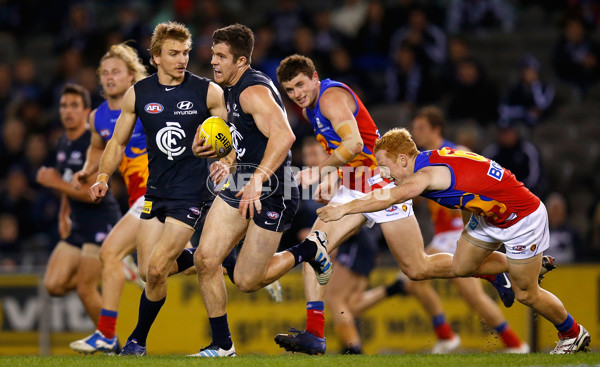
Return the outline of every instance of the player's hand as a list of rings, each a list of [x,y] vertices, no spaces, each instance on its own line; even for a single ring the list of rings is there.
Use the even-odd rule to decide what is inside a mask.
[[[211,164],[209,168],[210,172],[209,176],[215,184],[219,184],[222,180],[227,178],[230,172],[231,167],[227,164],[221,161],[216,161]]]
[[[43,186],[51,188],[56,187],[58,182],[59,182],[63,179],[55,168],[42,166],[38,170],[36,176],[36,182]]]
[[[327,175],[323,181],[317,187],[314,194],[316,201],[325,205],[329,203],[329,202],[333,196],[337,191],[338,187],[338,176],[336,172],[335,174],[331,174]]]
[[[87,172],[83,170],[80,170],[73,174],[72,181],[71,183],[73,188],[78,190],[80,189],[82,184],[86,183],[89,179],[90,173]]]
[[[65,216],[63,217],[59,217],[58,230],[60,238],[60,239],[64,240],[64,239],[68,238],[71,232],[72,224],[71,218],[69,216]]]
[[[192,146],[192,151],[195,156],[201,158],[214,158],[218,157],[215,151],[210,144],[204,145],[206,139],[199,138],[199,134],[196,132]]]
[[[260,201],[260,197],[262,193],[262,182],[253,178],[251,178],[249,182],[236,194],[236,197],[241,197],[239,207],[239,211],[243,218],[253,218],[254,216],[255,208],[257,213],[261,213],[262,205]]]
[[[317,213],[320,219],[325,222],[336,221],[342,218],[345,214],[344,206],[336,206],[328,205],[321,208],[317,209]]]
[[[95,202],[100,201],[107,194],[108,190],[108,183],[102,180],[99,180],[94,183],[88,190],[90,196]]]
[[[320,181],[320,176],[319,167],[310,167],[296,173],[295,177],[296,181],[300,184],[302,188],[306,188]]]

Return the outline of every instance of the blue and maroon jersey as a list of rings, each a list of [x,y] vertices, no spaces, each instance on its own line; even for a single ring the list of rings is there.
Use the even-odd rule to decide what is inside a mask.
[[[138,117],[131,138],[125,149],[124,155],[119,167],[122,176],[128,191],[129,201],[129,206],[133,205],[138,198],[145,194],[147,181],[149,173],[148,166],[148,156],[146,146],[146,138],[141,121]],[[106,141],[110,140],[114,132],[116,122],[120,114],[121,110],[111,110],[106,101],[97,108],[94,120],[94,127],[99,134]]]
[[[444,147],[441,149],[421,152],[416,158],[414,172],[428,166],[443,165],[449,168],[451,173],[451,184],[446,190],[425,192],[421,195],[449,208],[456,208],[466,210],[485,217],[488,222],[500,228],[508,228],[536,210],[540,204],[540,199],[530,192],[512,173],[495,162],[478,154]]]
[[[451,231],[462,230],[463,226],[462,214],[460,210],[447,208],[431,200],[427,200],[428,207],[430,211],[431,216],[434,227],[434,234],[438,234]],[[448,140],[444,140],[439,148],[447,147],[452,149],[456,148],[456,144]]]
[[[324,79],[321,83],[319,95],[316,105],[314,109],[306,108],[306,115],[314,130],[317,139],[321,144],[327,153],[330,154],[340,145],[342,140],[336,132],[331,123],[320,111],[320,99],[323,94],[328,88],[335,87],[343,88],[350,92],[356,102],[357,108],[354,114],[364,146],[362,152],[356,155],[353,160],[340,169],[340,175],[343,185],[351,189],[367,193],[373,190],[386,186],[390,181],[380,178],[375,157],[373,150],[376,140],[380,138],[380,135],[376,125],[365,107],[361,101],[349,87],[342,83],[328,79]]]

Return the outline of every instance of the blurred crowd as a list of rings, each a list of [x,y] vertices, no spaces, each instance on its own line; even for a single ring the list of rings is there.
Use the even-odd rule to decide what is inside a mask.
[[[444,108],[450,125],[466,127],[454,137],[460,143],[495,160],[510,170],[548,205],[555,254],[563,263],[596,258],[600,252],[600,207],[594,206],[590,218],[589,233],[580,233],[569,224],[570,207],[563,193],[551,192],[540,151],[527,137],[557,110],[558,104],[585,101],[600,78],[600,48],[594,37],[600,22],[600,3],[589,0],[548,1],[468,0],[429,1],[407,0],[373,0],[317,1],[273,0],[269,1],[215,0],[133,1],[97,0],[52,2],[52,6],[41,0],[0,0],[0,239],[0,270],[9,271],[44,264],[58,237],[56,228],[59,197],[36,183],[36,172],[41,166],[54,166],[56,142],[62,133],[57,105],[61,89],[68,82],[79,83],[90,91],[94,108],[103,101],[96,74],[97,62],[110,45],[130,40],[151,72],[148,50],[152,30],[157,23],[166,20],[181,21],[192,30],[193,42],[189,71],[211,78],[211,35],[216,28],[235,22],[251,25],[257,37],[251,65],[275,79],[275,71],[282,58],[295,52],[313,58],[322,78],[330,78],[346,83],[357,93],[368,108],[395,104],[408,117],[425,104],[435,104]],[[516,38],[527,36],[519,30],[521,10],[535,7],[542,12],[548,28],[558,30],[552,58],[543,60],[531,53],[521,55],[512,70],[502,71],[507,79],[516,76],[510,83],[500,83],[489,76],[495,65],[484,63],[470,41],[500,34]],[[303,138],[312,134],[311,128],[294,105],[288,102],[287,109],[296,136],[295,165],[302,166],[300,151]],[[569,86],[573,97],[559,102],[553,81]],[[495,141],[488,147],[482,146],[479,132],[495,129]],[[125,209],[127,205],[126,194],[117,179],[111,187]]]

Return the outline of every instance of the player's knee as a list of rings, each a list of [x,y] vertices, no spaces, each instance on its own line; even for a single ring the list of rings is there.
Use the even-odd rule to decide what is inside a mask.
[[[100,252],[99,256],[103,266],[106,266],[106,264],[116,263],[120,263],[122,259],[118,258],[118,252],[111,248],[106,246],[102,246],[100,250]]]
[[[194,253],[194,264],[198,273],[201,274],[206,273],[210,273],[216,271],[221,271],[221,262],[218,258],[207,255],[209,254],[204,254],[198,250]]]
[[[455,276],[460,277],[469,277],[475,275],[475,271],[476,269],[455,263],[453,263],[452,266],[452,270]]]
[[[44,286],[50,296],[56,297],[60,297],[65,295],[69,292],[68,291],[63,285],[54,281],[48,280],[44,280]]]
[[[245,293],[249,293],[254,292],[260,289],[261,287],[258,282],[252,280],[247,278],[243,278],[239,279],[238,278],[234,278],[236,286],[243,292]]]
[[[402,269],[402,270],[405,275],[411,280],[415,281],[428,279],[428,276],[426,272],[424,267],[421,267],[417,265],[409,265]]]
[[[538,295],[538,294],[537,290],[522,290],[515,287],[513,287],[513,292],[514,290],[516,300],[523,304],[527,306],[531,306],[534,302]]]
[[[159,283],[166,278],[166,275],[165,268],[162,266],[154,264],[149,264],[148,268],[145,281],[148,283],[153,284],[157,284]]]

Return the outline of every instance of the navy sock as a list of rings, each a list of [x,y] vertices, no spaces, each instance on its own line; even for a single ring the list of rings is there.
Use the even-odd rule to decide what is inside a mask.
[[[237,259],[237,252],[235,246],[232,250],[223,261],[222,266],[227,270],[227,274],[231,281],[231,282],[235,284],[234,279],[234,270]]]
[[[295,261],[294,266],[295,266],[304,261],[308,261],[312,260],[316,256],[317,248],[317,244],[312,241],[306,239],[298,245],[292,247],[287,250],[294,256]]]
[[[212,332],[212,336],[213,344],[218,346],[223,349],[228,350],[230,349],[233,343],[232,343],[230,331],[228,325],[227,314],[219,317],[209,318],[209,321]]]
[[[403,280],[399,278],[399,279],[394,280],[396,281],[390,285],[386,287],[386,295],[389,297],[397,294],[406,295],[405,286],[404,280]]]
[[[193,266],[194,266],[194,254],[197,248],[193,247],[194,248],[185,248],[176,260],[178,268],[176,273],[179,273],[184,271]]]
[[[146,341],[150,328],[164,303],[165,303],[166,297],[158,301],[152,301],[148,300],[145,294],[145,289],[141,295],[138,318],[138,322],[134,330],[128,339],[133,339],[137,340],[138,344],[142,346],[146,346]]]

